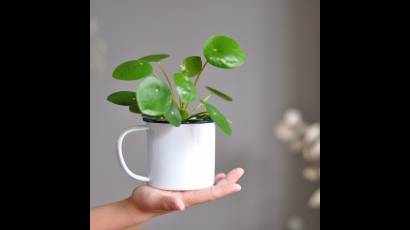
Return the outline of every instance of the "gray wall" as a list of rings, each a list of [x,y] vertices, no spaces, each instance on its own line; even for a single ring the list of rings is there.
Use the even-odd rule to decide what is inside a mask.
[[[319,21],[319,0],[173,0],[156,0],[124,1],[91,0],[91,17],[96,20],[99,30],[91,35],[92,46],[100,56],[95,59],[101,68],[91,74],[90,85],[90,161],[90,189],[91,207],[121,199],[129,195],[133,188],[140,184],[128,177],[121,169],[115,155],[115,140],[122,130],[141,122],[140,118],[128,112],[125,108],[112,105],[105,101],[106,96],[115,91],[136,88],[136,82],[122,82],[113,80],[110,73],[116,65],[127,59],[144,55],[163,52],[171,54],[171,58],[163,62],[169,72],[176,71],[179,63],[185,56],[202,54],[202,46],[207,37],[214,34],[226,34],[236,39],[247,53],[247,61],[241,68],[233,70],[223,70],[210,67],[205,70],[201,85],[212,85],[230,94],[235,100],[231,103],[226,103],[216,98],[212,100],[233,122],[233,136],[227,137],[218,131],[216,149],[216,167],[218,171],[227,171],[234,167],[241,166],[247,171],[241,183],[243,189],[240,193],[222,200],[193,208],[184,212],[162,216],[147,223],[145,229],[244,229],[283,229],[286,219],[291,215],[297,214],[305,218],[308,229],[319,229],[319,211],[312,211],[307,206],[307,201],[315,186],[302,178],[301,173],[303,162],[300,156],[288,153],[287,148],[273,136],[273,127],[281,117],[284,110],[290,107],[299,108],[309,123],[320,120]],[[135,134],[129,137],[125,147],[132,170],[140,172],[144,171],[145,151],[145,135]]]

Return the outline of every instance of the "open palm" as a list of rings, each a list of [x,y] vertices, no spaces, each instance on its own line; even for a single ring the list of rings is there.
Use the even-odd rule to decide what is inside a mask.
[[[241,190],[241,186],[237,182],[244,173],[243,168],[235,168],[226,175],[224,173],[220,173],[215,176],[215,185],[211,187],[199,190],[189,191],[169,191],[157,189],[147,185],[139,186],[133,191],[132,198],[137,207],[143,211],[156,213],[160,214],[173,211],[180,211],[197,204],[200,204],[218,199]]]

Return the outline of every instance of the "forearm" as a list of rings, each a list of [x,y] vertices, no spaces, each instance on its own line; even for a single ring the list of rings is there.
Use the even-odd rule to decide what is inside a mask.
[[[127,199],[110,204],[97,207],[91,209],[90,216],[90,230],[120,230],[141,224],[145,221],[151,218],[156,215],[153,213],[147,213],[140,210],[138,208],[131,199]]]

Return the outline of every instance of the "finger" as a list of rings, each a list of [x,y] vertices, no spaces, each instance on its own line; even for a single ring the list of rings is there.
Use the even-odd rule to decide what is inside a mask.
[[[163,211],[167,212],[170,211],[180,211],[185,209],[185,206],[181,199],[171,196],[167,196],[160,199],[158,204],[160,205],[160,210]]]
[[[226,177],[226,174],[224,173],[220,173],[216,175],[215,178],[215,184],[219,183],[218,182]]]
[[[138,205],[142,210],[150,212],[165,212],[177,210],[182,210],[185,208],[180,198],[176,197],[173,197],[161,191],[148,186],[141,186],[135,190],[133,195]]]
[[[226,177],[226,181],[227,180],[232,183],[236,183],[244,173],[244,170],[241,168],[238,168],[231,170]]]
[[[241,186],[238,184],[233,183],[230,183],[226,184],[220,184],[207,188],[203,189],[184,193],[183,199],[186,206],[189,207],[193,205],[199,204],[211,201],[222,198],[230,194],[237,192],[241,190]]]

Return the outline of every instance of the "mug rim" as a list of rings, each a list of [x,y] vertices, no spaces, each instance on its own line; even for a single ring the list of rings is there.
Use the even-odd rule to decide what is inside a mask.
[[[181,124],[203,124],[214,123],[214,121],[210,119],[202,120],[194,120],[196,119],[192,120],[182,121]],[[150,123],[158,123],[171,124],[167,121],[163,121],[155,120],[147,118],[143,118],[143,121]]]

